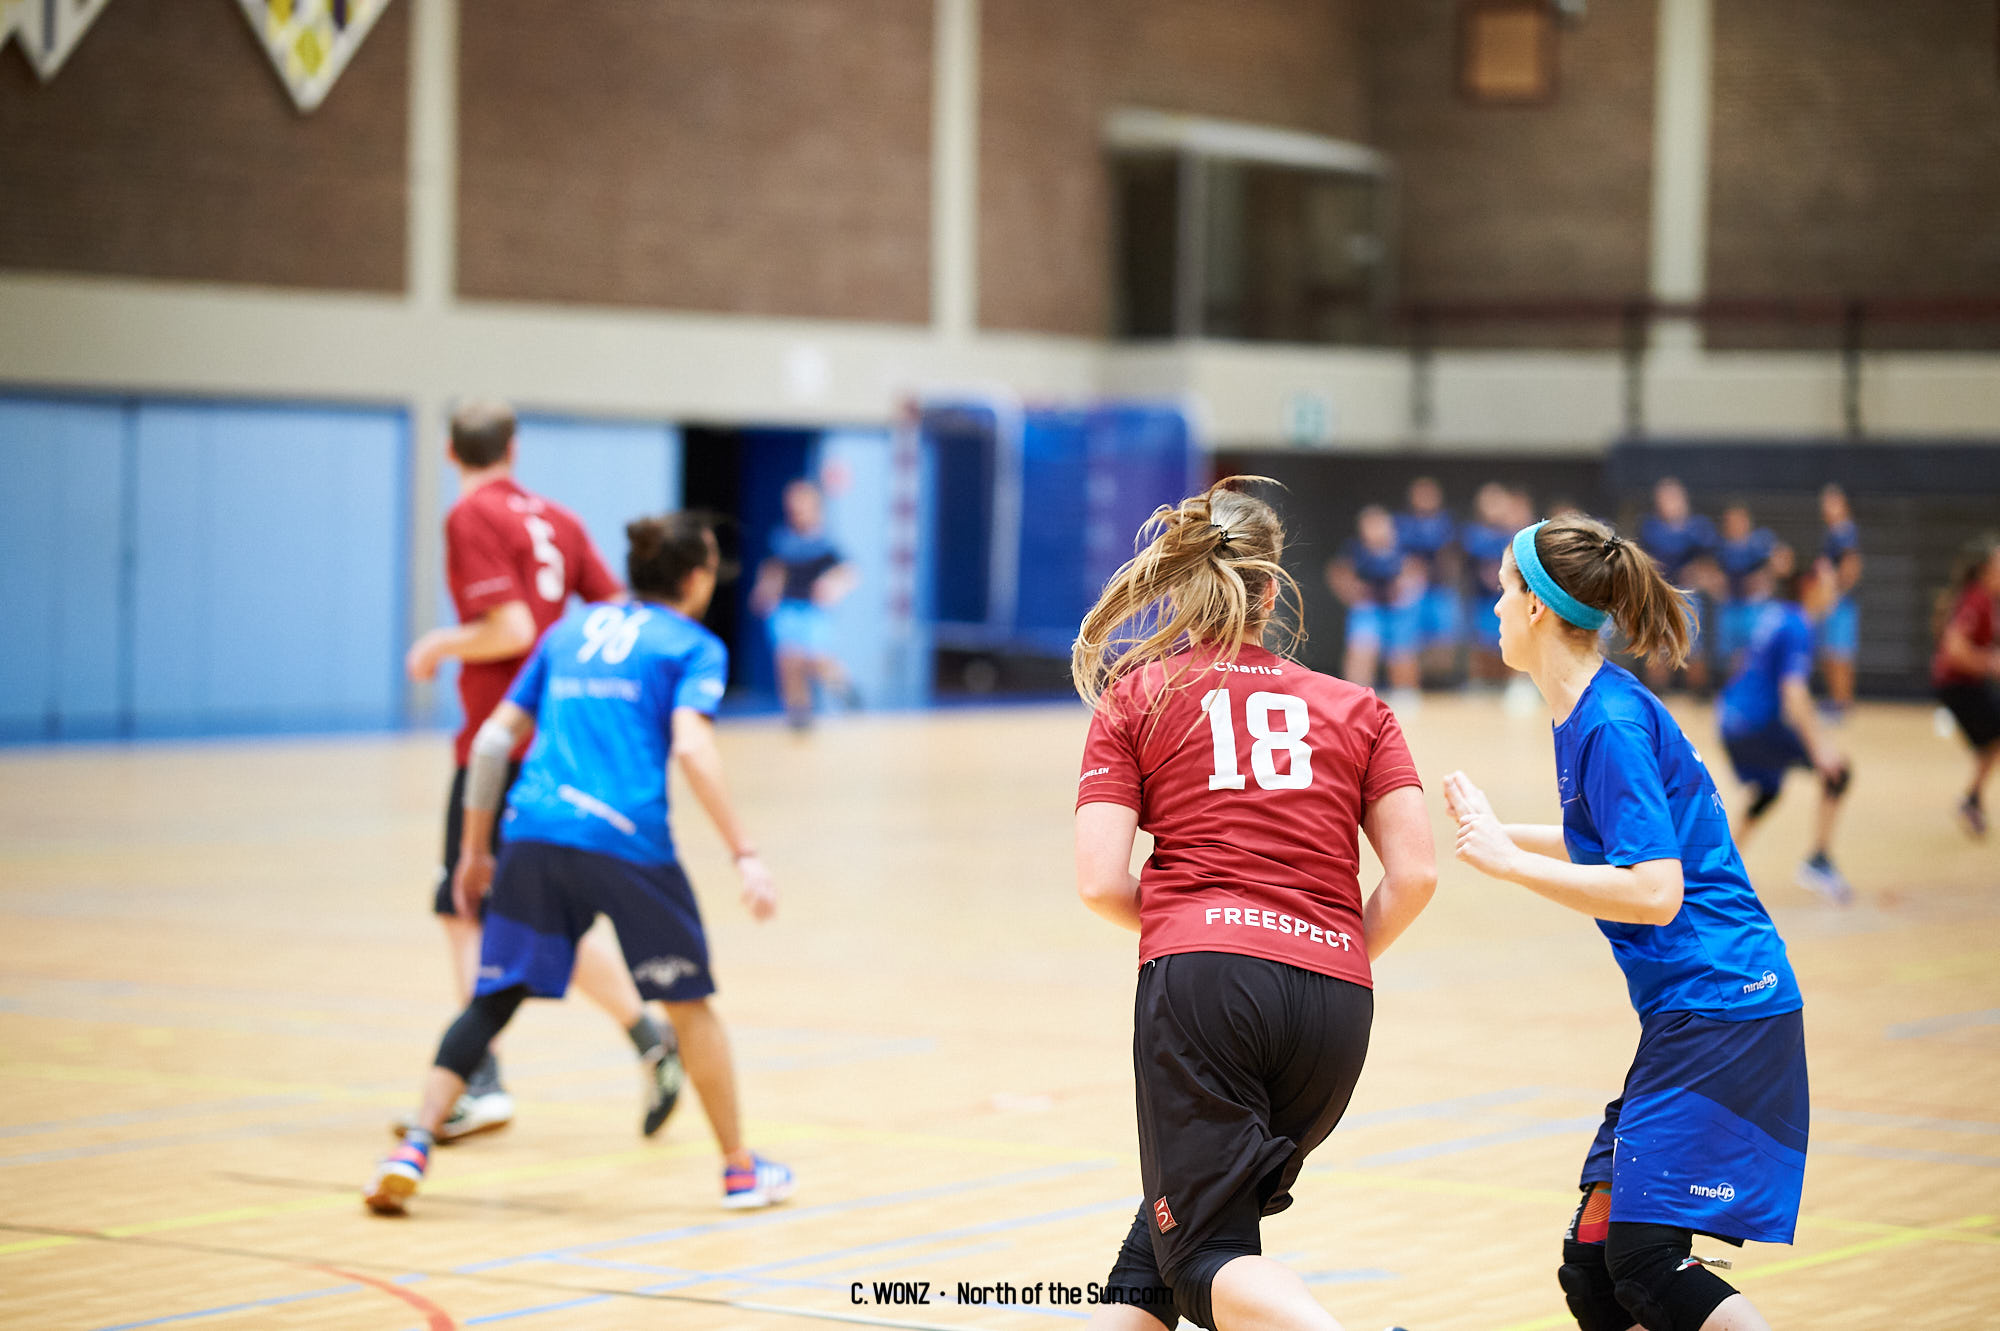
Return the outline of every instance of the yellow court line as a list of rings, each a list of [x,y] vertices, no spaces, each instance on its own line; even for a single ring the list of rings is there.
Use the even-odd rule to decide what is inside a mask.
[[[0,1245],[0,1256],[15,1254],[69,1245],[80,1240],[65,1236],[46,1236],[38,1238]]]
[[[1733,1283],[1786,1274],[1844,1261],[1859,1256],[1909,1245],[1926,1239],[1984,1237],[1952,1233],[1961,1230],[1992,1224],[1993,1216],[1975,1215],[1932,1228],[1906,1228],[1899,1232],[1829,1250],[1730,1272],[1727,1278]],[[1498,1331],[1551,1331],[1573,1325],[1573,1319],[1567,1314],[1504,1326]]]

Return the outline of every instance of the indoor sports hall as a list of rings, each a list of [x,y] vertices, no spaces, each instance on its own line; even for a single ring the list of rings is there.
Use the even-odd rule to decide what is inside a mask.
[[[1185,741],[1229,843],[1228,806],[1358,777],[1271,710],[1307,671],[1375,690],[1422,786],[1435,893],[1373,969],[1374,1020],[1354,1097],[1261,1228],[1262,1251],[1347,1331],[1587,1331],[1558,1281],[1586,1154],[1645,1039],[1629,951],[1654,935],[1479,870],[1449,773],[1478,783],[1497,823],[1574,826],[1561,717],[1525,642],[1557,641],[1630,677],[1716,786],[1706,833],[1733,847],[1784,955],[1742,992],[1796,985],[1811,1106],[1790,1244],[1691,1229],[1695,1273],[1739,1292],[1686,1331],[2000,1327],[2000,829],[2000,645],[2000,9],[1988,0],[580,0],[0,0],[0,1244],[0,1327],[39,1331],[967,1328],[1170,1326],[1193,1302],[1151,1316],[1103,1300],[1134,1211],[1205,1234],[1171,1177],[1158,1194],[1134,1056],[1139,942],[1079,901],[1079,777],[1094,719],[1072,683],[1072,645],[1158,509],[1248,475],[1284,526],[1271,681]],[[691,882],[715,996],[680,987],[703,967],[600,919],[578,945],[609,958],[638,1022],[575,986],[463,1041],[525,926],[506,914],[536,794],[617,829],[630,805],[549,763],[640,764],[671,812],[667,869]],[[1621,619],[1594,633],[1526,542],[1595,518],[1683,591],[1695,633],[1682,662],[1642,659]],[[622,669],[649,613],[703,651],[659,710]],[[686,531],[694,551],[656,596],[658,533]],[[1693,1194],[1725,1209],[1750,1179],[1718,1169]],[[653,725],[577,742],[569,714]],[[396,1160],[421,1189],[370,1210]],[[1350,819],[1363,893],[1386,872]],[[1657,1305],[1618,1327],[1685,1330]],[[1242,532],[1203,519],[1216,562]],[[725,1029],[729,1095],[706,1077]],[[491,731],[512,707],[535,747]]]

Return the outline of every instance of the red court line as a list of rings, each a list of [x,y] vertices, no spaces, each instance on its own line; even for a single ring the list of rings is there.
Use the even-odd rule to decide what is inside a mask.
[[[315,1270],[343,1279],[357,1282],[386,1293],[410,1305],[425,1316],[427,1331],[456,1331],[457,1325],[446,1312],[420,1295],[400,1286],[368,1276],[326,1266],[315,1266]]]

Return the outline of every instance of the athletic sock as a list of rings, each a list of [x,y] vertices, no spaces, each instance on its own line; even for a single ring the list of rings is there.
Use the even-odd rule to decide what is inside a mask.
[[[635,1049],[642,1058],[650,1056],[664,1046],[664,1035],[649,1013],[642,1011],[637,1020],[626,1032]]]

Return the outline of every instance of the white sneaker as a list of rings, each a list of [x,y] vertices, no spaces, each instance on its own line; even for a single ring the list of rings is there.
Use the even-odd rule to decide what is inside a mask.
[[[1852,886],[1825,855],[1816,855],[1801,863],[1796,873],[1798,885],[1834,904],[1844,906],[1852,903],[1853,891]]]
[[[501,1088],[481,1093],[468,1092],[461,1095],[435,1135],[435,1140],[440,1144],[452,1142],[481,1133],[498,1130],[509,1125],[514,1117],[514,1104],[511,1094]],[[400,1137],[416,1125],[415,1114],[405,1114],[392,1123],[392,1131]]]

